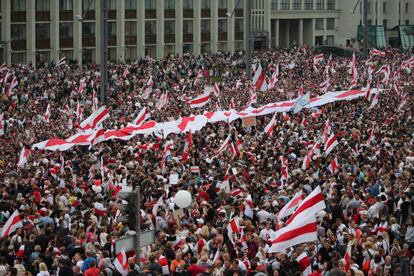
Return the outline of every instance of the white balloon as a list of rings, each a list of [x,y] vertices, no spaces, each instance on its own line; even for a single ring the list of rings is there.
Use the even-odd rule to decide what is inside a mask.
[[[181,190],[177,192],[174,199],[174,203],[179,207],[181,208],[185,208],[189,207],[192,203],[192,197],[190,193],[186,190]]]

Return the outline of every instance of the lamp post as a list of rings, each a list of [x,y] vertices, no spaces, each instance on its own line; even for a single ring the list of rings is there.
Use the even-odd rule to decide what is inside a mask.
[[[100,56],[100,75],[101,79],[100,94],[100,99],[101,103],[105,104],[107,100],[107,88],[108,84],[107,65],[107,52],[108,46],[107,48],[108,40],[107,19],[108,15],[107,4],[107,0],[101,0],[100,13],[101,11],[100,38],[100,43],[101,47]]]
[[[252,40],[252,22],[251,18],[252,4],[251,0],[245,0],[245,6],[244,8],[246,12],[247,18],[246,32],[245,41],[245,54],[246,74],[246,78],[251,81],[251,71],[252,57],[251,53],[252,45],[251,46]],[[233,17],[233,16],[238,5],[240,4],[241,0],[238,0],[238,1],[232,12],[233,13],[227,13],[225,14],[229,17]]]
[[[364,25],[363,33],[364,31],[363,38],[363,55],[365,59],[367,57],[368,43],[368,0],[362,0],[363,10],[363,27]],[[351,11],[351,13],[355,13],[356,9],[361,2],[361,0],[358,0],[354,7]]]

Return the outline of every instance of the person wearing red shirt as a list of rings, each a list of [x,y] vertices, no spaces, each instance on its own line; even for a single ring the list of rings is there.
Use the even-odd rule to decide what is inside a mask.
[[[100,270],[100,269],[96,267],[96,262],[93,261],[92,263],[91,261],[90,268],[85,271],[84,276],[99,276]]]
[[[197,263],[197,259],[196,257],[192,257],[190,261],[192,265],[188,266],[187,271],[191,273],[192,276],[195,276],[206,271],[206,267],[201,266],[196,264]]]

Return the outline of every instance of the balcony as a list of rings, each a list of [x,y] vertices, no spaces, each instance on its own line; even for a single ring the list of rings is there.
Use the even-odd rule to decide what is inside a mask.
[[[220,32],[222,33],[218,33],[218,40],[221,41],[227,41],[227,32]]]
[[[166,9],[168,10],[164,10],[164,18],[175,18],[175,10],[173,9]]]
[[[145,44],[155,44],[156,42],[156,35],[146,35],[145,38]]]
[[[69,11],[60,11],[59,13],[59,17],[60,21],[72,21],[74,18],[73,11],[71,10],[67,10]]]
[[[125,10],[125,17],[126,19],[130,19],[137,18],[137,10]]]
[[[84,36],[86,37],[82,37],[82,47],[95,47],[95,42],[96,38],[93,36]]]
[[[59,43],[59,47],[62,48],[73,48],[73,38],[60,38]]]
[[[36,39],[36,49],[50,49],[50,39]]]
[[[111,20],[116,20],[116,10],[108,10],[108,19]]]
[[[193,18],[193,9],[184,9],[183,12],[183,17],[186,18]]]
[[[183,42],[189,43],[187,42],[193,42],[193,34],[184,34],[183,37]]]
[[[209,41],[210,41],[211,35],[210,33],[201,33],[201,40],[202,42]]]
[[[210,9],[202,9],[201,12],[201,17],[204,18],[209,18],[210,16]]]
[[[137,36],[125,36],[125,45],[136,45],[137,43]]]
[[[11,42],[11,48],[13,51],[17,51],[26,50],[26,40],[14,40],[12,41]]]
[[[50,12],[48,11],[36,11],[36,13],[35,17],[36,21],[50,21]]]
[[[18,12],[11,12],[11,21],[12,23],[19,22],[26,22],[26,12],[24,11],[20,12],[20,11]]]
[[[156,18],[156,10],[145,10],[145,18]]]
[[[164,43],[174,43],[175,41],[175,34],[165,34],[164,37]]]

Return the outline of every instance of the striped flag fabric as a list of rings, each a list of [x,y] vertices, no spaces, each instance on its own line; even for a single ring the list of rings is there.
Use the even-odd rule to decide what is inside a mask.
[[[378,50],[379,49],[371,49],[370,52],[371,56],[377,56],[384,57],[386,56],[386,52]]]
[[[253,203],[251,195],[250,194],[246,197],[244,205],[244,215],[250,218],[253,218]]]
[[[20,214],[18,210],[15,210],[11,216],[9,217],[7,221],[3,227],[2,232],[1,230],[0,238],[4,238],[8,236],[12,233],[16,231],[18,228],[22,228],[23,226],[22,220],[20,216]]]
[[[17,162],[17,167],[22,168],[24,167],[27,162],[27,159],[30,154],[30,150],[25,148],[24,146],[23,146],[21,151],[19,155],[18,164]]]
[[[233,236],[236,234],[240,234],[240,228],[239,223],[237,219],[233,218],[234,219],[231,219],[227,226],[227,234],[231,242],[234,244],[234,241]]]
[[[0,136],[4,135],[5,131],[5,117],[4,113],[1,113],[0,116]]]
[[[295,210],[299,205],[302,201],[303,197],[303,193],[302,191],[298,191],[294,196],[276,215],[276,216],[279,220],[291,215],[292,214],[293,214]]]
[[[126,254],[125,249],[124,249],[119,252],[115,259],[113,263],[116,269],[122,276],[126,276],[128,273],[128,260]]]
[[[49,123],[50,121],[51,110],[50,109],[50,104],[48,104],[46,110],[46,111],[43,117],[44,122]]]
[[[65,56],[61,58],[60,58],[57,63],[56,66],[57,67],[61,66],[65,64],[66,64],[66,57]]]
[[[296,218],[300,218],[304,216],[309,213],[313,214],[314,215],[318,212],[326,208],[326,204],[325,203],[323,194],[322,194],[320,186],[317,186],[300,204],[291,217],[287,220],[286,224],[288,225],[294,222]]]
[[[336,135],[332,133],[328,139],[327,140],[325,144],[324,150],[326,157],[338,144],[338,143]]]
[[[331,160],[330,164],[327,169],[328,169],[329,172],[333,175],[334,175],[338,172],[340,167],[338,162],[337,157],[336,157]]]
[[[268,137],[272,136],[274,130],[274,126],[276,121],[275,115],[276,117],[276,113],[275,113],[272,118],[269,122],[264,129],[264,131]]]
[[[299,265],[299,267],[302,273],[302,276],[307,276],[311,274],[312,272],[311,261],[309,257],[306,253],[306,252],[301,253],[296,259]]]
[[[253,80],[253,84],[259,92],[260,91],[266,91],[267,89],[267,84],[265,71],[263,69],[260,63],[259,63],[256,68],[255,74]]]
[[[211,91],[209,90],[205,90],[203,94],[198,96],[193,99],[189,101],[188,102],[191,108],[199,108],[204,106],[210,101],[210,97]]]
[[[137,116],[133,122],[134,125],[140,126],[147,120],[151,117],[151,115],[146,107],[144,107],[138,114]]]
[[[82,122],[81,122],[80,126],[82,130],[91,130],[96,128],[100,126],[103,122],[105,120],[110,117],[109,112],[106,108],[107,107],[103,106],[93,113],[87,118]]]
[[[316,218],[315,214],[309,213],[307,214],[301,214],[298,218],[288,225],[282,228],[271,234],[270,242],[272,244],[267,253],[275,253],[282,252],[288,248],[302,243],[311,242],[317,240],[317,227]]]
[[[355,53],[353,53],[352,60],[350,65],[351,69],[351,84],[349,89],[350,89],[354,88],[357,84],[358,74],[357,68],[356,61]]]

